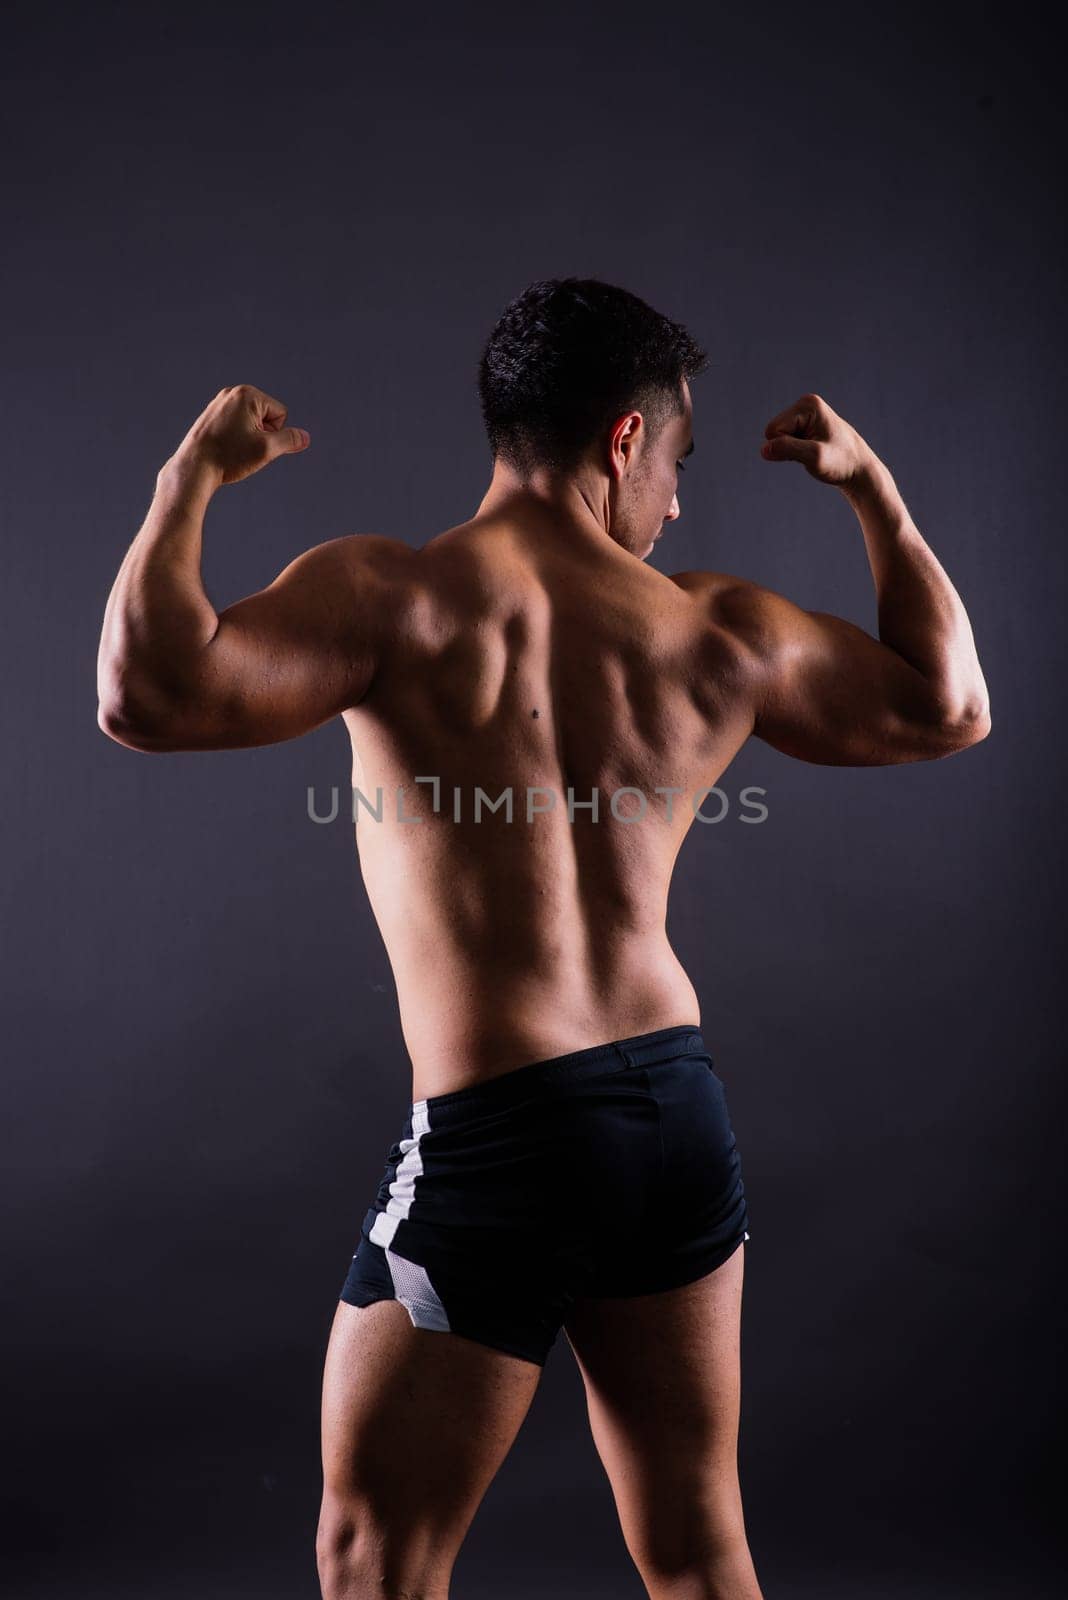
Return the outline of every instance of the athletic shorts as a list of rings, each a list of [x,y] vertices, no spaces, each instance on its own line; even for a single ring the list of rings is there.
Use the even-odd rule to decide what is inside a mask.
[[[542,1366],[577,1296],[642,1296],[688,1284],[718,1267],[749,1237],[746,1198],[724,1090],[696,1025],[671,1027],[519,1067],[488,1081],[412,1103],[372,1204],[339,1299],[356,1307],[394,1298],[406,1307],[414,1327],[451,1332]]]

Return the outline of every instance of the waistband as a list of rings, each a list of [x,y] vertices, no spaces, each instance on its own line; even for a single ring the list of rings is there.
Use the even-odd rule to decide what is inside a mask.
[[[411,1111],[431,1113],[450,1106],[464,1113],[483,1106],[500,1106],[546,1087],[581,1081],[628,1067],[641,1066],[689,1054],[707,1053],[699,1026],[689,1024],[669,1027],[591,1047],[515,1068],[482,1082],[440,1095],[425,1098],[412,1104]]]

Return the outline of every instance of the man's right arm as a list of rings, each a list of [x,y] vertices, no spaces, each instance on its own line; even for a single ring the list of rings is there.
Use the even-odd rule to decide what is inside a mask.
[[[939,758],[979,742],[991,731],[989,700],[967,613],[957,592],[911,518],[890,473],[855,431],[817,396],[808,395],[768,425],[764,454],[768,460],[796,460],[818,479],[840,488],[859,518],[877,595],[879,639],[838,616],[804,610],[772,591],[741,580],[728,580],[714,598],[715,617],[741,644],[753,690],[753,734],[785,753],[810,762],[835,765],[884,765]]]

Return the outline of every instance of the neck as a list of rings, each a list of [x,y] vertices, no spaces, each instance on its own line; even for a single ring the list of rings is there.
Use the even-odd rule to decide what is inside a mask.
[[[494,463],[493,476],[477,510],[476,516],[506,515],[531,517],[558,525],[562,519],[571,524],[577,524],[604,535],[609,534],[610,510],[607,480],[582,468],[571,474],[561,474],[542,468],[522,476],[498,458]]]

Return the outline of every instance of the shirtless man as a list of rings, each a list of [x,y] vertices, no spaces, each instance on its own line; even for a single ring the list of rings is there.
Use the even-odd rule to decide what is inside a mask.
[[[392,965],[413,1074],[411,1106],[363,1225],[334,1319],[323,1381],[323,1499],[316,1550],[324,1600],[444,1600],[461,1542],[530,1405],[547,1351],[562,1325],[584,1378],[593,1437],[611,1483],[627,1548],[655,1600],[760,1600],[738,1488],[739,1328],[747,1208],[722,1086],[701,1038],[698,996],[666,938],[665,911],[673,864],[698,806],[750,735],[809,763],[879,765],[944,757],[983,740],[991,728],[987,693],[965,608],[873,450],[821,397],[807,393],[768,422],[761,453],[838,489],[857,514],[877,592],[879,637],[741,578],[708,570],[664,576],[644,562],[679,513],[678,476],[693,445],[691,381],[706,359],[687,332],[623,290],[588,279],[533,283],[500,317],[482,357],[479,391],[495,463],[476,515],[417,548],[378,534],[336,538],[300,554],[271,585],[216,614],[200,580],[202,522],[213,492],[310,443],[279,402],[248,384],[219,391],[159,473],[152,506],[120,569],[106,609],[99,661],[100,727],[120,744],[145,752],[245,748],[291,739],[342,715],[351,735],[361,871]]]

